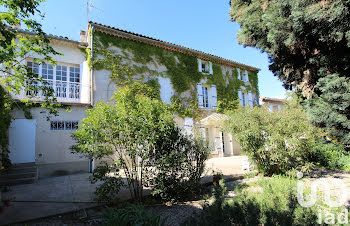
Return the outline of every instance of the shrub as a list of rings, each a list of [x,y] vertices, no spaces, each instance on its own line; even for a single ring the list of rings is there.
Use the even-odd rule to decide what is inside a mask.
[[[201,177],[204,171],[205,164],[204,163],[210,152],[207,143],[200,138],[190,139],[185,135],[180,132],[178,128],[171,134],[166,134],[162,137],[158,146],[158,150],[151,156],[153,168],[154,169],[152,174],[157,175],[149,181],[151,186],[152,186],[153,190],[152,194],[160,197],[164,201],[169,201],[173,202],[187,200],[192,198],[200,192],[201,185],[200,183]]]
[[[252,184],[247,188],[240,190],[236,190],[237,196],[231,199],[224,199],[224,195],[225,187],[224,183],[219,183],[217,187],[213,186],[215,197],[215,202],[211,205],[205,205],[201,214],[186,221],[185,225],[269,225],[318,225],[319,204],[309,208],[305,208],[298,204],[296,192],[297,184],[297,180],[282,176],[274,176],[271,178],[263,178]],[[326,209],[332,213],[339,213],[342,208]]]
[[[89,179],[92,184],[97,183],[95,182],[100,181],[104,182],[101,185],[97,186],[96,190],[94,193],[96,196],[98,201],[112,202],[118,200],[117,195],[120,190],[121,187],[125,185],[121,177],[117,177],[119,176],[119,169],[114,166],[116,165],[110,165],[104,164],[104,165],[97,166],[92,175]]]
[[[136,82],[120,89],[114,96],[115,104],[107,103],[98,103],[91,109],[87,110],[87,117],[82,120],[78,129],[74,132],[73,137],[77,144],[72,146],[73,152],[88,158],[94,158],[102,161],[102,164],[96,167],[91,179],[92,182],[101,181],[105,182],[97,189],[98,197],[106,200],[112,200],[119,191],[120,186],[124,185],[120,178],[124,177],[132,198],[138,201],[142,201],[144,185],[154,187],[154,194],[158,194],[165,200],[176,200],[191,196],[195,192],[204,168],[204,162],[208,156],[206,147],[196,140],[190,138],[182,133],[175,123],[172,113],[168,105],[157,99],[157,95],[151,92],[148,85]]]
[[[312,126],[303,110],[299,105],[299,101],[295,98],[288,101],[283,109],[277,112],[271,112],[266,108],[255,108],[252,110],[248,107],[245,108],[241,107],[237,110],[230,113],[230,119],[227,124],[227,130],[232,133],[239,143],[242,149],[250,158],[255,164],[259,171],[268,175],[277,174],[284,174],[290,170],[306,165],[308,162],[308,154],[314,144],[319,141],[323,134],[322,130]]]
[[[311,152],[310,153],[310,161],[316,162],[318,164],[317,165],[333,169],[343,169],[346,164],[347,163],[343,160],[348,160],[347,155],[347,154],[344,149],[343,145],[339,144],[329,143],[319,143],[315,145],[314,145]]]
[[[162,219],[161,220],[159,216],[154,216],[151,211],[146,211],[143,207],[142,205],[130,205],[122,209],[115,210],[111,208],[107,209],[104,214],[103,217],[103,225],[106,226],[114,226],[112,225],[119,226],[128,226],[132,225],[147,226],[161,226],[165,225],[166,219]]]

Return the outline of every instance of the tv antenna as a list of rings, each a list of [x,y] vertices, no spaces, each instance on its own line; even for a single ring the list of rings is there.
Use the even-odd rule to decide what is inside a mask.
[[[87,16],[87,24],[89,23],[90,19],[90,8],[96,9],[102,12],[103,12],[103,10],[94,6],[90,1],[91,0],[87,0],[86,4]]]

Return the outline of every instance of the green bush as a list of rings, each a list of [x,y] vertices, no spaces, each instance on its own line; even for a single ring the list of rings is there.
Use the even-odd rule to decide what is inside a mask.
[[[224,199],[225,186],[223,182],[213,187],[213,193],[215,197],[213,204],[204,206],[202,211],[199,216],[193,217],[185,222],[184,225],[199,225],[203,226],[208,225],[263,225],[318,225],[318,218],[320,203],[316,203],[313,207],[305,208],[298,204],[297,199],[297,180],[282,176],[274,176],[270,178],[263,178],[254,183],[252,183],[240,190],[236,189],[235,191],[237,194],[234,198]],[[338,213],[345,208],[341,208],[327,209],[330,213]]]
[[[153,189],[152,194],[160,197],[164,201],[174,202],[192,199],[198,194],[200,193],[201,186],[200,182],[205,166],[204,162],[208,157],[210,150],[206,142],[200,138],[191,139],[186,135],[182,134],[178,127],[172,134],[163,134],[160,141],[158,150],[151,156],[153,168],[153,174],[156,176],[150,180],[150,185]]]
[[[115,103],[98,103],[91,109],[87,110],[87,117],[82,120],[78,129],[74,132],[73,137],[76,142],[72,147],[73,152],[87,158],[94,158],[103,163],[96,167],[91,182],[102,181],[102,185],[97,188],[97,195],[100,199],[113,201],[121,186],[126,185],[129,189],[131,197],[138,201],[142,201],[144,187],[153,187],[153,194],[158,195],[165,201],[175,201],[192,197],[199,187],[199,182],[204,169],[204,162],[207,158],[209,150],[201,141],[193,139],[182,133],[175,123],[173,114],[168,105],[158,99],[157,92],[151,92],[153,88],[146,84],[135,82],[118,90],[114,96]],[[125,185],[121,178],[125,179]]]
[[[328,168],[335,169],[343,169],[347,163],[347,162],[349,159],[348,155],[345,151],[343,145],[339,144],[329,143],[323,144],[325,143],[319,143],[315,145],[314,145],[311,152],[310,153],[310,161],[317,163],[317,165]]]
[[[250,158],[255,164],[259,171],[268,175],[279,174],[284,174],[293,169],[300,168],[304,166],[309,166],[308,157],[310,151],[313,145],[323,137],[323,131],[311,125],[305,113],[299,104],[299,100],[295,98],[286,102],[285,106],[281,111],[275,112],[271,112],[266,108],[255,108],[252,110],[248,107],[242,107],[230,113],[230,119],[227,124],[227,130],[232,133],[240,145],[242,149]]]
[[[146,211],[143,207],[142,205],[130,205],[126,207],[125,208],[116,210],[111,208],[107,209],[104,214],[103,217],[103,225],[106,226],[129,226],[133,225],[144,226],[161,226],[165,225],[166,221],[166,219],[162,219],[161,220],[159,216],[154,216],[151,211]]]
[[[102,184],[96,187],[96,191],[93,193],[97,196],[97,201],[112,202],[116,201],[118,200],[117,195],[124,183],[121,177],[119,177],[119,169],[114,166],[116,165],[109,165],[105,164],[97,167],[96,168],[93,173],[89,178],[90,182],[93,184],[99,181],[103,182]]]

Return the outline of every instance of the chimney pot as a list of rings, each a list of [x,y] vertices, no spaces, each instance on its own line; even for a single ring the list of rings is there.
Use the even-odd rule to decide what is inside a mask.
[[[87,40],[86,31],[82,30],[80,32],[80,42],[86,42]]]

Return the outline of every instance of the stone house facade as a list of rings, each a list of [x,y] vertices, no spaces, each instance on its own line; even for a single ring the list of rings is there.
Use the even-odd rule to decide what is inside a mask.
[[[109,102],[113,94],[125,80],[139,81],[151,84],[159,90],[161,99],[166,103],[176,105],[178,110],[174,115],[176,123],[187,133],[191,134],[196,127],[212,146],[212,156],[229,156],[239,154],[239,148],[232,136],[222,131],[221,124],[225,117],[220,111],[230,108],[236,104],[258,106],[259,102],[257,79],[258,68],[250,66],[192,49],[97,23],[90,22],[87,32],[81,31],[81,41],[74,41],[52,35],[52,45],[56,51],[64,54],[56,57],[57,65],[45,64],[37,65],[31,60],[33,56],[27,58],[27,67],[49,82],[59,102],[70,107],[70,111],[61,109],[58,116],[53,116],[47,121],[46,115],[41,113],[42,108],[31,108],[32,119],[26,119],[23,111],[15,108],[13,115],[15,119],[9,129],[10,157],[13,163],[35,162],[39,170],[39,177],[44,177],[93,170],[95,162],[70,153],[70,147],[73,143],[71,135],[78,127],[79,121],[85,117],[85,110],[94,106],[98,101]],[[119,67],[127,67],[131,69],[129,74],[120,73]],[[13,97],[19,99],[27,98],[25,93]],[[39,92],[34,99],[39,102],[41,97]]]

